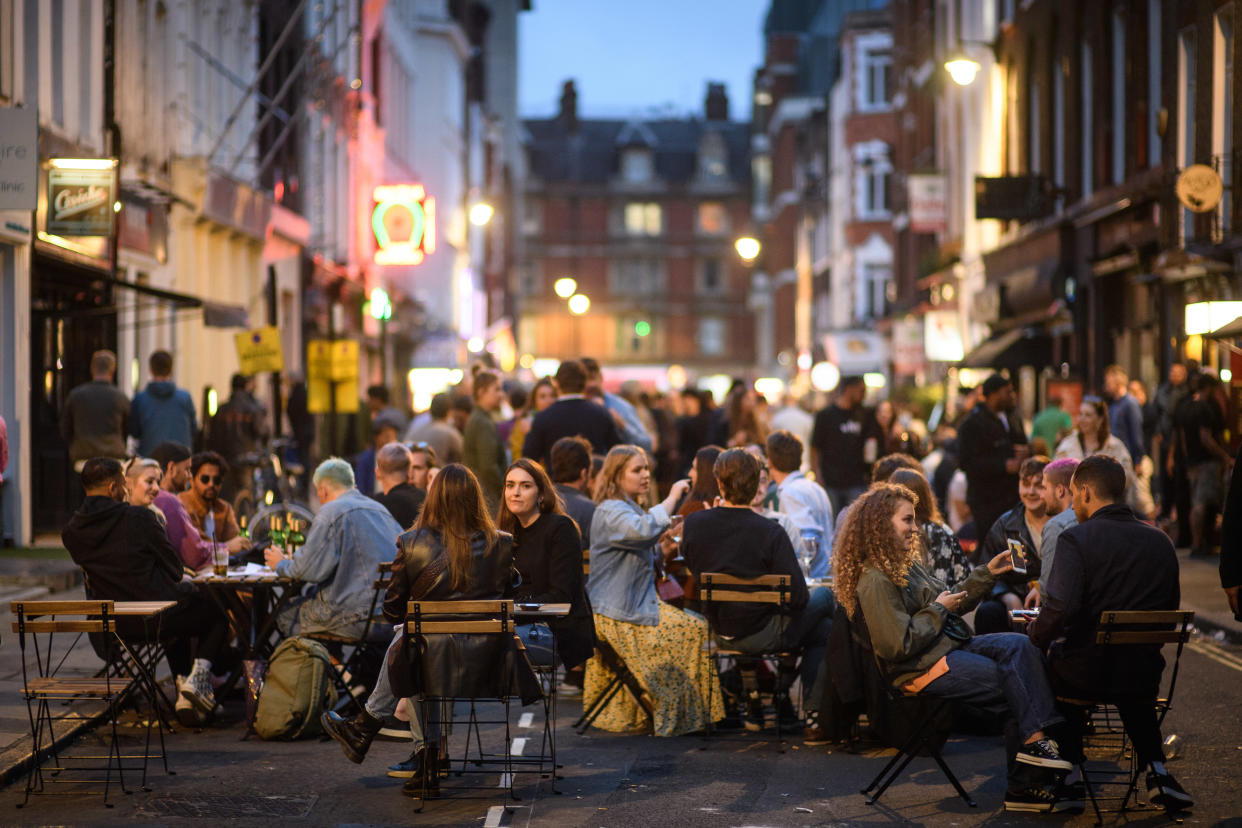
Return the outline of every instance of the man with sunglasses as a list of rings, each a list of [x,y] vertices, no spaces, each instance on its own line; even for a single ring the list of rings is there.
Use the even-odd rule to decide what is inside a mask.
[[[195,453],[190,460],[191,488],[178,495],[195,526],[204,538],[219,543],[228,543],[240,535],[239,525],[231,505],[219,497],[224,477],[228,469],[227,464],[219,454],[213,451]]]

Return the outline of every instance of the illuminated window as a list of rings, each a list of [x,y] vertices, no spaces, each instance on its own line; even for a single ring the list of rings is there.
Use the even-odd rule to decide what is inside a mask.
[[[727,212],[721,203],[708,202],[699,204],[698,209],[698,230],[701,234],[713,236],[721,236],[728,232]]]
[[[662,209],[658,203],[631,202],[625,205],[624,220],[625,231],[627,235],[637,237],[647,236],[652,237],[661,235],[662,229]]]

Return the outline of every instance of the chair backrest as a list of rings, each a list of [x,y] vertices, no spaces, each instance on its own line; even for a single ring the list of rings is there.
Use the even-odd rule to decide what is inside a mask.
[[[1102,611],[1096,631],[1096,643],[1100,645],[1128,645],[1178,643],[1183,644],[1189,639],[1190,627],[1194,618],[1194,611]]]
[[[584,576],[589,576],[590,572],[590,551],[588,547],[582,551],[582,567]]]
[[[775,604],[782,612],[788,609],[790,599],[791,577],[785,574],[770,574],[748,579],[717,572],[704,572],[699,579],[699,598],[706,603],[734,603],[738,602]]]
[[[13,631],[22,634],[65,632],[109,632],[114,626],[115,603],[111,600],[77,600],[73,601],[15,601],[10,603],[10,608],[15,620],[12,625]],[[56,616],[73,616],[73,618],[56,620]]]
[[[493,634],[512,633],[514,629],[514,601],[496,599],[492,600],[425,601],[409,601],[407,608],[406,632],[413,635],[462,633],[471,634]]]

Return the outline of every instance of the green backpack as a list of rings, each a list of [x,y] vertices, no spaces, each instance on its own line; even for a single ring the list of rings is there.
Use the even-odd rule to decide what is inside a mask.
[[[331,658],[326,648],[318,642],[302,637],[293,637],[282,642],[273,653],[259,698],[254,726],[255,732],[264,740],[286,741],[321,735],[320,717],[324,711],[332,709],[339,697],[330,678]]]

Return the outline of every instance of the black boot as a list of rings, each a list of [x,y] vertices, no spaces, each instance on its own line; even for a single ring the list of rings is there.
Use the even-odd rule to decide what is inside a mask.
[[[347,720],[332,711],[325,712],[321,717],[321,725],[326,733],[339,743],[347,758],[354,763],[362,763],[373,739],[383,725],[383,720],[373,717],[364,709],[355,718]]]
[[[435,798],[439,792],[439,761],[438,757],[439,749],[437,745],[428,745],[416,752],[415,759],[417,766],[413,776],[403,784],[402,793],[407,796],[418,799],[427,798]]]

